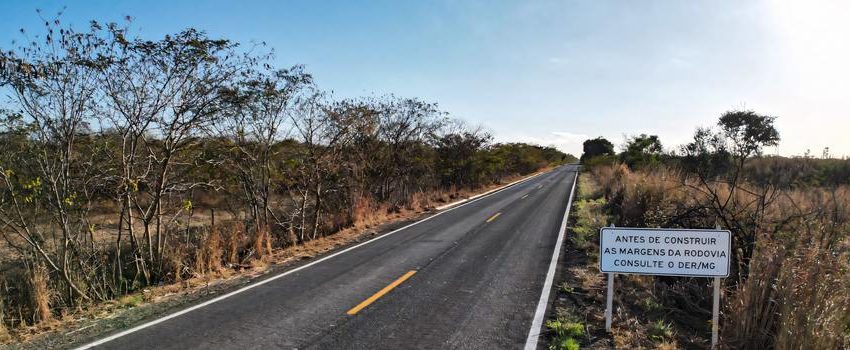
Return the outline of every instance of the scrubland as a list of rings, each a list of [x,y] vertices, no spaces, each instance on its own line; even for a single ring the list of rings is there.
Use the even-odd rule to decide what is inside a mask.
[[[58,17],[47,21],[40,34],[16,47],[0,50],[0,90],[9,98],[0,110],[0,323],[0,342],[23,341],[30,335],[73,322],[79,316],[102,310],[148,303],[158,291],[192,286],[310,256],[358,239],[380,224],[406,219],[510,179],[576,159],[553,148],[519,143],[497,144],[484,128],[470,126],[440,110],[435,103],[389,95],[341,99],[318,87],[303,66],[275,67],[273,51],[261,45],[244,45],[191,28],[157,38],[140,37],[126,24],[92,22],[81,31],[62,24]]]
[[[693,141],[665,153],[657,136],[641,135],[629,138],[621,153],[615,154],[611,143],[601,137],[585,142],[578,196],[574,208],[567,253],[578,257],[567,260],[565,277],[557,298],[555,321],[581,323],[585,328],[584,337],[571,337],[590,348],[708,348],[711,330],[712,280],[707,278],[664,277],[617,275],[613,327],[611,334],[604,332],[605,278],[597,269],[599,228],[606,226],[653,228],[722,228],[732,231],[731,273],[722,283],[719,347],[737,349],[850,349],[850,160],[829,158],[827,150],[820,160],[808,154],[798,157],[763,156],[763,148],[777,145],[781,137],[773,125],[777,117],[763,115],[747,110],[732,110],[721,115],[716,126],[696,128]],[[552,337],[552,348],[568,348],[563,336]]]
[[[724,182],[710,183],[706,189],[694,179],[664,165],[632,172],[624,163],[592,166],[582,173],[578,196],[573,208],[574,219],[568,248],[586,256],[586,260],[568,265],[567,277],[561,288],[558,315],[560,322],[573,322],[587,327],[587,336],[573,337],[593,348],[707,348],[710,332],[712,279],[623,275],[616,276],[615,308],[612,335],[604,333],[605,280],[597,268],[599,228],[609,225],[636,227],[730,228],[734,236],[734,273],[723,281],[720,341],[724,348],[761,349],[840,349],[850,347],[850,185],[775,187],[766,192],[763,187],[739,183],[735,189]],[[715,195],[729,199],[729,204],[718,211]],[[564,341],[557,337],[552,342]]]

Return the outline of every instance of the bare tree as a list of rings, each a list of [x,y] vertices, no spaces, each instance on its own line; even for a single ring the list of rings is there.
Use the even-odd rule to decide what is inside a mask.
[[[340,190],[334,186],[342,183],[334,177],[341,173],[342,167],[340,163],[342,150],[352,141],[351,136],[361,121],[358,108],[353,108],[350,101],[327,103],[324,94],[315,94],[301,105],[291,118],[298,140],[303,145],[303,150],[299,156],[297,171],[302,182],[296,187],[300,194],[299,207],[300,219],[298,241],[302,242],[308,237],[315,240],[318,236],[325,196],[326,192]],[[312,203],[312,222],[308,224],[308,210]]]
[[[154,41],[126,38],[127,30],[111,24],[108,29],[112,39],[110,49],[101,59],[102,67],[100,78],[112,112],[110,120],[122,139],[122,152],[121,195],[123,203],[120,223],[125,223],[135,252],[139,246],[135,231],[135,219],[139,220],[143,231],[144,259],[137,253],[136,262],[146,281],[150,281],[150,271],[144,260],[155,264],[161,262],[164,244],[164,215],[163,200],[167,194],[185,190],[199,184],[187,179],[178,179],[173,172],[176,160],[181,153],[196,146],[199,141],[200,131],[212,124],[224,108],[224,102],[235,80],[247,71],[257,58],[235,52],[236,45],[226,40],[210,39],[202,32],[191,29]],[[115,249],[121,250],[121,230]]]
[[[414,176],[433,173],[423,156],[427,155],[427,147],[436,133],[444,124],[444,114],[438,110],[435,104],[429,103],[414,99],[400,99],[392,98],[382,104],[378,134],[378,139],[384,148],[378,154],[378,168],[381,172],[376,177],[383,182],[379,194],[379,200],[385,200],[390,199],[393,192],[400,192],[395,200],[406,199],[410,197],[412,191],[411,186],[415,186]]]
[[[734,247],[733,256],[737,262],[734,272],[740,281],[746,278],[750,260],[756,248],[756,242],[761,231],[765,210],[780,194],[778,186],[767,184],[760,186],[746,185],[743,176],[744,167],[747,160],[754,156],[760,156],[764,147],[777,145],[780,136],[773,125],[775,117],[759,115],[751,111],[731,111],[723,114],[717,123],[720,130],[716,132],[706,128],[698,129],[694,137],[694,141],[681,147],[683,167],[688,175],[684,184],[702,193],[711,201],[707,205],[715,214],[720,223],[734,232]],[[692,184],[687,178],[696,178],[697,185]],[[739,191],[746,193],[750,196],[738,196]],[[742,202],[739,198],[754,198]]]
[[[275,160],[279,158],[283,143],[290,135],[292,113],[313,90],[311,76],[303,71],[303,67],[297,66],[289,69],[265,73],[257,73],[238,83],[228,100],[230,104],[226,114],[214,128],[224,139],[226,146],[230,152],[226,161],[235,171],[257,235],[264,234],[271,224],[284,225],[271,208],[273,181],[281,181],[279,165]]]
[[[6,113],[6,127],[12,127],[26,139],[26,154],[17,154],[14,164],[1,164],[0,171],[4,187],[3,199],[0,203],[0,231],[4,236],[13,235],[25,242],[27,249],[21,253],[32,252],[38,261],[60,275],[67,286],[70,300],[75,296],[87,300],[91,299],[89,292],[78,282],[77,278],[87,278],[82,243],[88,230],[88,197],[86,193],[89,183],[91,164],[76,151],[82,139],[86,137],[96,102],[96,72],[85,62],[101,43],[94,35],[60,28],[58,18],[47,22],[45,36],[19,48],[18,52],[0,52],[0,84],[9,88],[14,105],[20,107],[20,113]]]

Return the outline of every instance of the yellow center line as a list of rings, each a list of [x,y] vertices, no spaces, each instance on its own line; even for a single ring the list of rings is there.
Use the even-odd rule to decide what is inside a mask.
[[[494,220],[499,216],[501,215],[501,212],[499,212],[497,213],[485,221],[489,223],[490,222]]]
[[[526,198],[530,195],[527,194],[523,196],[522,195],[521,199],[525,199]]]
[[[410,270],[399,278],[370,297],[348,311],[347,312],[348,315],[354,315],[371,304],[372,303],[398,286],[417,272],[416,270]]]

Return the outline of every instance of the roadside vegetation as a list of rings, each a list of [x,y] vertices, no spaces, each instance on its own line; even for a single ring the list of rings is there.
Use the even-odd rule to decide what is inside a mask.
[[[0,88],[9,98],[0,105],[0,319],[0,342],[17,340],[92,306],[109,302],[128,308],[146,301],[146,287],[168,285],[203,276],[227,274],[265,264],[267,257],[282,249],[305,245],[341,231],[370,227],[421,212],[502,181],[576,159],[552,148],[519,143],[497,144],[486,130],[469,126],[441,111],[435,103],[393,96],[340,99],[318,88],[303,67],[273,67],[273,54],[261,44],[244,45],[191,29],[154,39],[135,36],[127,25],[92,23],[84,32],[62,25],[58,18],[47,20],[42,32],[23,35],[23,45],[0,51]]]
[[[600,140],[588,140],[578,198],[573,208],[574,223],[568,248],[585,252],[584,260],[567,265],[568,275],[557,300],[561,309],[556,317],[585,318],[590,335],[580,343],[590,348],[614,346],[621,348],[706,348],[710,345],[711,279],[622,275],[616,277],[615,308],[612,335],[604,333],[605,282],[597,267],[598,228],[609,225],[636,227],[711,228],[718,226],[733,231],[732,272],[723,282],[720,337],[723,348],[760,349],[844,349],[850,347],[850,171],[850,160],[807,156],[791,158],[761,156],[764,147],[776,145],[781,140],[773,125],[775,118],[750,111],[731,111],[723,114],[715,127],[697,129],[693,141],[672,152],[664,153],[657,137],[645,135],[630,138],[620,154],[616,154]]]

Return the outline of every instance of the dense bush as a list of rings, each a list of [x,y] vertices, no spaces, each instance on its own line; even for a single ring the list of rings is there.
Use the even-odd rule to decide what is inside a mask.
[[[630,137],[624,146],[622,152],[618,155],[621,161],[633,169],[643,168],[658,165],[664,152],[663,147],[657,135],[651,135],[641,134],[641,135]]]
[[[583,142],[583,152],[580,159],[583,162],[598,157],[615,156],[614,146],[611,142],[601,136],[596,138],[587,140]]]

